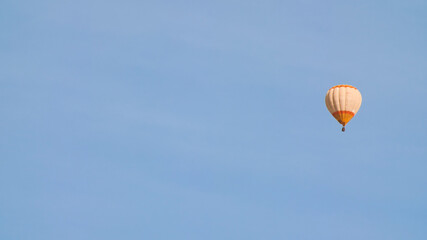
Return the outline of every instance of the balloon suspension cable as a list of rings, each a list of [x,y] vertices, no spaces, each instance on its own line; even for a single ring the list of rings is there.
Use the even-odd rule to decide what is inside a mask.
[[[345,132],[345,126],[342,127],[342,132]]]

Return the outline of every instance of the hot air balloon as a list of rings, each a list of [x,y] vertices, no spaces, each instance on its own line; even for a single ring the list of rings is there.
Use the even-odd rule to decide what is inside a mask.
[[[337,85],[328,90],[325,98],[325,102],[327,107],[329,111],[338,122],[343,125],[342,130],[344,133],[346,124],[351,120],[358,111],[361,105],[362,99],[361,93],[355,87],[348,85]]]

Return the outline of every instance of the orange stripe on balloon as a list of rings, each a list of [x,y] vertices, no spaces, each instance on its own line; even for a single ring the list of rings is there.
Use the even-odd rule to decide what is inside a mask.
[[[332,114],[336,120],[344,126],[355,116],[354,112],[348,111],[337,111]]]
[[[337,86],[333,86],[330,90],[335,88],[342,87],[347,87],[355,89],[357,89],[357,88],[350,85],[335,85]]]
[[[337,115],[345,113],[349,114],[353,116],[355,115],[354,112],[350,111],[337,111],[332,114],[334,116],[339,116]]]

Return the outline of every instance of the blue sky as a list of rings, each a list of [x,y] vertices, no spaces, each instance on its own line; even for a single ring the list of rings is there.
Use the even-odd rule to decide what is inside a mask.
[[[403,239],[422,240],[427,236],[427,111],[425,107],[427,91],[427,1],[415,1],[107,1],[90,0],[58,1],[6,1],[0,3],[0,110],[0,239],[29,239],[33,240],[68,239],[207,239]],[[361,109],[342,134],[340,126],[325,108],[324,99],[327,89],[338,84],[351,84],[361,91],[363,98]]]

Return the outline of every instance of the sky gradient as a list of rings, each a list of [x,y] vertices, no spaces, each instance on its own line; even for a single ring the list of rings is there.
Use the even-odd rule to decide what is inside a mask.
[[[42,0],[38,1],[6,0],[0,3],[0,214],[0,239],[49,240],[139,239],[168,240],[268,239],[425,240],[427,235],[427,99],[427,1],[398,1],[158,1]],[[339,84],[349,84],[359,88],[363,98],[362,107],[344,132],[326,108],[324,98],[329,88]]]

